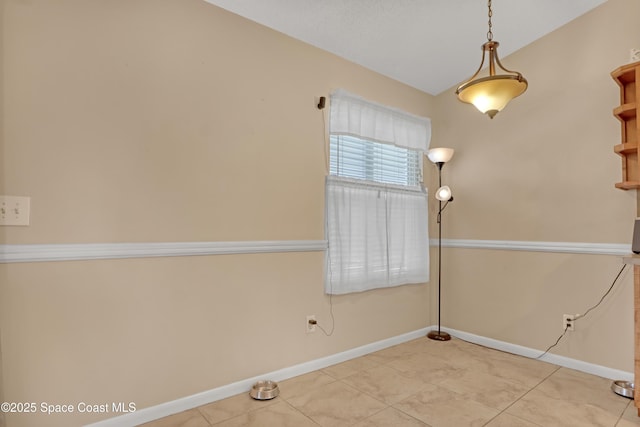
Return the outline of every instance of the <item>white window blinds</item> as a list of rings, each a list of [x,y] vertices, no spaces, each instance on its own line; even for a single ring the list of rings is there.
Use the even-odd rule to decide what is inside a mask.
[[[371,181],[382,184],[392,184],[409,187],[419,191],[422,181],[422,157],[418,151],[387,144],[378,143],[347,135],[330,135],[330,174],[343,177]]]
[[[341,294],[397,285],[427,282],[429,275],[427,198],[421,182],[422,157],[429,144],[430,134],[430,121],[370,102],[341,90],[331,95],[330,148],[330,174],[326,182],[326,233],[329,244],[326,260],[325,291],[331,294]]]

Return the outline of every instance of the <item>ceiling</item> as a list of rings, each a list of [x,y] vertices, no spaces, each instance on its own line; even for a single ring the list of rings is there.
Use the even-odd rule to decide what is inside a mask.
[[[488,20],[487,2],[482,0],[204,0],[210,3],[334,54],[430,94],[436,95],[464,81],[476,71],[481,59],[481,45],[487,40]],[[493,40],[500,43],[499,54],[504,66],[510,69],[507,55],[523,47],[601,4],[607,0],[505,0],[492,2]]]

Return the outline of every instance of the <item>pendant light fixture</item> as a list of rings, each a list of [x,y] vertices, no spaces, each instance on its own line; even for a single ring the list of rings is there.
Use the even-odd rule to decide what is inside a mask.
[[[488,23],[487,42],[482,45],[483,56],[480,66],[474,75],[467,81],[463,83],[457,88],[456,93],[460,101],[473,104],[480,111],[487,114],[492,119],[500,111],[514,98],[524,93],[528,85],[527,80],[518,72],[507,70],[500,62],[497,50],[499,43],[493,40],[492,25],[492,1],[488,0]],[[484,65],[485,56],[488,52],[489,58],[489,75],[485,77],[477,77]],[[496,74],[496,64],[502,70],[507,74]]]

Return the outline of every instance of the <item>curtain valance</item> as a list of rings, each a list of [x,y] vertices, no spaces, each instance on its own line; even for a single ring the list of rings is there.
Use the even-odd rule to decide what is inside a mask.
[[[429,146],[431,135],[431,123],[429,118],[421,117],[369,101],[339,88],[331,94],[330,133],[335,134],[350,135],[383,143],[392,144],[397,146],[426,152]]]

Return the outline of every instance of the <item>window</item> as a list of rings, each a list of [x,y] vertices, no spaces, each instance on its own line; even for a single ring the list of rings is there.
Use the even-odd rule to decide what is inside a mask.
[[[419,151],[391,145],[374,142],[351,136],[330,135],[330,174],[347,178],[360,179],[382,184],[392,184],[420,189],[422,178],[422,157]]]
[[[326,182],[326,233],[329,244],[326,260],[325,291],[331,294],[340,294],[411,283],[422,283],[428,281],[429,271],[427,198],[421,182],[422,157],[428,146],[430,123],[427,118],[418,118],[396,110],[368,102],[343,91],[337,91],[331,98],[329,175]]]

